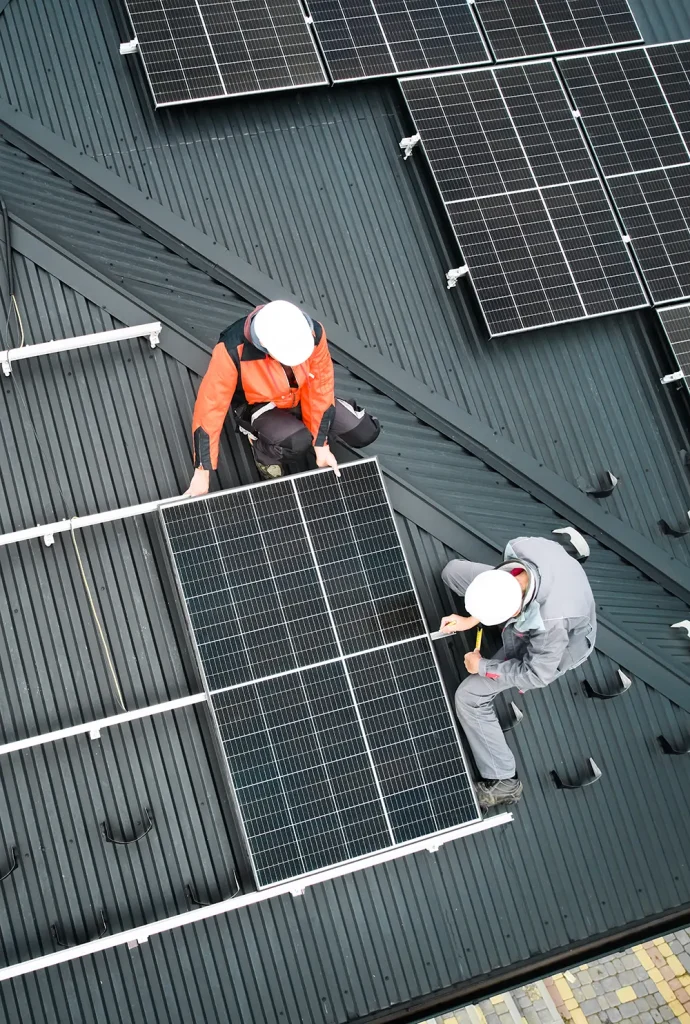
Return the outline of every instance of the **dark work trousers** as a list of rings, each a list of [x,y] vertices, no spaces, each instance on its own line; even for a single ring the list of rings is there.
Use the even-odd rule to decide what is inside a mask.
[[[305,455],[312,447],[312,436],[302,421],[300,407],[288,410],[279,409],[271,404],[251,407],[243,411],[240,421],[241,431],[254,439],[253,450],[255,460],[264,465],[275,465],[294,462]],[[380,431],[378,420],[355,404],[336,398],[334,419],[330,432],[331,441],[339,440],[353,448],[364,448],[377,438]]]

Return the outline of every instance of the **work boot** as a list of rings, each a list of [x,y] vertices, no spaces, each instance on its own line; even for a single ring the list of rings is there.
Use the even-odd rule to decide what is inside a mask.
[[[261,463],[255,459],[255,464],[260,477],[264,480],[274,480],[284,476],[284,471],[282,465],[278,464],[270,464],[268,465]]]
[[[489,783],[484,781],[476,783],[475,788],[480,808],[484,810],[502,804],[515,804],[521,799],[523,791],[523,783],[517,778],[494,781]]]

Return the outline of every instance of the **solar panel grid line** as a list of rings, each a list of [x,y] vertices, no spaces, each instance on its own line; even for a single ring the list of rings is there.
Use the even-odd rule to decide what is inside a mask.
[[[646,51],[681,132],[687,144],[690,140],[690,40],[682,40],[669,44],[656,44],[647,46]]]
[[[471,0],[477,9],[479,19],[482,23],[493,54],[496,61],[514,60],[524,57],[545,57],[555,52],[556,48],[541,8],[535,0],[524,0],[519,4],[511,4],[509,0]],[[499,51],[503,48],[499,35],[505,36],[506,28],[499,25],[490,26],[490,10],[501,12],[501,17],[509,24],[513,50],[501,56]],[[531,29],[532,38],[539,38],[540,43],[528,49],[523,41],[527,34],[526,29]],[[529,10],[530,24],[524,21],[520,25],[516,19],[518,14],[525,16]],[[548,46],[544,50],[538,49],[545,36]]]

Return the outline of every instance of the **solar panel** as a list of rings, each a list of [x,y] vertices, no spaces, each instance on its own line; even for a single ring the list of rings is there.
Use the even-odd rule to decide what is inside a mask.
[[[490,58],[471,9],[465,0],[309,0],[309,10],[332,79],[337,82],[402,73],[489,62]]]
[[[188,102],[328,83],[318,52],[298,0],[125,0],[157,107]]]
[[[342,478],[319,471],[163,507],[161,515],[257,881],[266,886],[475,821],[479,815],[451,711],[375,459],[341,467]]]
[[[549,54],[609,46],[642,41],[627,0],[473,0],[496,60],[513,60],[531,56],[545,56]]]
[[[560,59],[559,66],[584,124],[604,173],[608,176],[662,167],[688,161],[689,154],[646,50],[638,49]]]
[[[655,47],[648,50],[630,50],[562,59],[559,65],[606,177],[613,197],[654,302],[668,301],[690,296],[690,152],[679,126],[678,115],[685,124],[690,106],[690,81],[682,70],[682,61],[689,56],[685,50],[680,58],[671,47]],[[675,110],[671,107],[666,87],[673,98]]]
[[[610,179],[609,184],[616,204],[632,240],[635,253],[655,303],[682,298],[690,295],[690,163],[682,166]]]
[[[684,41],[679,43],[662,44],[646,48],[648,56],[686,143],[690,146],[690,42]]]
[[[527,64],[404,79],[400,83],[456,235],[491,334],[495,336],[646,305],[646,299],[614,215],[551,61],[540,61]]]
[[[657,310],[659,317],[677,361],[680,370],[685,378],[690,378],[690,305],[684,304]]]

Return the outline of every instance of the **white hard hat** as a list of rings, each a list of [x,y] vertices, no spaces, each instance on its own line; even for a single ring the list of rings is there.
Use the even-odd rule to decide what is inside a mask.
[[[498,569],[481,572],[470,584],[465,595],[465,606],[469,615],[478,619],[485,625],[496,625],[506,621],[518,613],[522,605],[523,593],[519,582],[510,572]]]
[[[257,312],[252,321],[252,328],[259,343],[274,359],[287,366],[296,366],[306,361],[311,355],[314,349],[314,336],[310,321],[296,305],[284,300],[277,300],[268,303]]]

